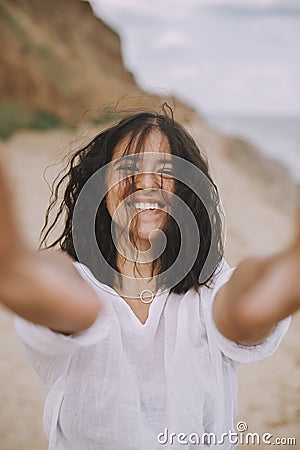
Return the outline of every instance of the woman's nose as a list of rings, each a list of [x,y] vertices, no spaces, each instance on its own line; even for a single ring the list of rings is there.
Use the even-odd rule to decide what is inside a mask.
[[[159,186],[159,176],[155,173],[151,172],[143,172],[145,173],[140,173],[135,175],[135,184],[136,188],[150,188]]]

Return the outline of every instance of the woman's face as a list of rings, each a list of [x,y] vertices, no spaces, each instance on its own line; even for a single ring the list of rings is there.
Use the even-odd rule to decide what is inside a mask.
[[[158,130],[152,130],[146,137],[140,153],[135,154],[133,147],[129,154],[133,156],[132,160],[127,157],[123,158],[124,150],[129,142],[129,138],[123,139],[115,148],[112,161],[116,161],[115,165],[110,167],[106,180],[108,188],[106,199],[106,207],[116,227],[121,231],[127,227],[131,217],[134,223],[133,229],[135,230],[134,239],[140,249],[147,249],[149,245],[150,234],[158,229],[162,229],[170,209],[171,198],[167,195],[174,192],[174,180],[172,176],[171,150],[167,137]],[[133,183],[133,191],[130,196],[126,188],[126,183],[131,180],[131,176],[126,180],[120,181],[120,179],[134,172]]]

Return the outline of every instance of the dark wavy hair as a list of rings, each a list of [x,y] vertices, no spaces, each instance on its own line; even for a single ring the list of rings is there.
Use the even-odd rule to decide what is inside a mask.
[[[194,264],[183,279],[169,290],[180,295],[193,287],[197,289],[202,285],[210,286],[212,277],[223,257],[223,245],[222,234],[223,228],[221,206],[217,188],[210,175],[207,160],[190,134],[178,123],[174,120],[173,113],[169,108],[163,107],[161,113],[146,111],[128,114],[117,123],[102,131],[87,144],[72,155],[68,163],[66,174],[59,173],[52,186],[52,194],[41,234],[40,248],[50,249],[59,248],[78,262],[78,258],[74,246],[74,232],[78,233],[76,240],[82,248],[93,247],[82,230],[72,228],[74,208],[77,200],[82,189],[93,174],[111,161],[116,147],[123,139],[130,139],[124,153],[131,151],[139,152],[149,133],[153,130],[157,130],[167,137],[171,149],[171,153],[190,162],[206,176],[210,183],[204,185],[205,194],[209,199],[209,213],[197,194],[184,183],[176,180],[174,194],[182,199],[192,212],[198,227],[200,238],[199,250]],[[117,253],[111,232],[112,221],[107,209],[104,197],[100,204],[95,217],[92,217],[92,206],[85,205],[86,211],[85,220],[95,220],[95,233],[98,246],[106,262],[114,269],[120,273],[117,263]],[[172,216],[168,215],[163,228],[166,238],[166,246],[161,256],[152,262],[152,273],[161,274],[163,287],[168,285],[168,280],[163,278],[163,274],[175,261],[181,245],[181,237],[179,227]],[[112,271],[104,267],[99,267],[99,261],[93,254],[91,249],[89,268],[98,280],[113,287]],[[199,281],[199,276],[203,268],[212,244],[212,226],[217,237],[214,241],[215,269],[205,280]],[[58,238],[48,243],[51,234],[61,220],[63,220],[63,229]],[[187,238],[183,255],[190,253],[189,242]],[[51,221],[50,216],[57,205],[58,210]],[[131,181],[130,190],[134,192],[134,180]],[[60,202],[61,192],[64,193]]]

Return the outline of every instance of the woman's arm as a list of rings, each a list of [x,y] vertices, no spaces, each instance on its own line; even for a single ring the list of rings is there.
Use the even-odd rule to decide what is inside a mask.
[[[226,337],[237,342],[248,345],[254,345],[266,338],[278,321],[295,312],[300,308],[300,226],[298,234],[293,244],[283,252],[268,258],[248,258],[239,265],[228,282],[220,290],[217,294],[214,302],[213,313],[215,322],[220,332]]]
[[[0,155],[0,288],[0,302],[17,314],[30,321],[63,333],[74,333],[88,328],[95,320],[100,309],[100,303],[93,289],[82,279],[73,266],[71,258],[57,251],[46,251],[36,252],[28,248],[20,232],[13,210],[12,196],[2,160],[4,156]]]

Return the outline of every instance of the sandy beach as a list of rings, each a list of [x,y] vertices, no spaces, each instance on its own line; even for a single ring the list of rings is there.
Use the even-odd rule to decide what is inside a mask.
[[[226,215],[227,228],[226,257],[231,266],[235,265],[245,257],[252,254],[269,254],[278,251],[290,242],[294,230],[295,208],[293,202],[290,198],[286,205],[276,201],[276,195],[270,191],[274,188],[261,177],[259,181],[249,174],[246,167],[235,163],[229,155],[225,138],[195,122],[191,127],[193,133],[203,145],[208,156],[216,182],[219,188]],[[297,441],[297,446],[286,445],[285,448],[300,448],[300,358],[299,337],[300,313],[293,318],[292,324],[278,351],[271,357],[261,362],[240,368],[239,377],[239,419],[248,423],[248,431],[260,433],[270,432],[275,437],[294,437]],[[45,450],[47,445],[42,426],[42,415],[44,396],[39,380],[24,358],[12,324],[12,316],[5,308],[0,308],[0,331],[1,335],[0,358],[0,450]],[[16,196],[16,209],[25,234],[32,245],[36,248],[50,191],[43,178],[43,173],[46,167],[52,165],[46,172],[46,177],[50,182],[59,169],[59,162],[66,151],[77,148],[79,144],[79,135],[74,131],[59,130],[50,132],[36,132],[28,131],[19,133],[4,144],[10,175]],[[248,447],[260,449],[266,447],[253,445]]]

